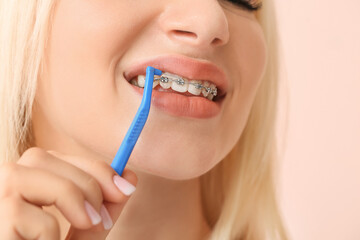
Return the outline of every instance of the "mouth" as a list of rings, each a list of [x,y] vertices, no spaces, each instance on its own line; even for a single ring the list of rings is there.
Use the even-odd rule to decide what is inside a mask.
[[[209,100],[214,102],[218,101],[223,98],[226,94],[220,92],[217,86],[213,83],[208,81],[196,80],[189,80],[186,78],[169,72],[165,72],[160,76],[156,75],[154,76],[153,89],[155,91],[166,92],[170,92],[179,94],[190,97],[196,96],[205,98]],[[140,88],[144,88],[146,75],[137,75],[129,81],[132,85]]]
[[[209,62],[195,60],[181,55],[168,55],[140,62],[139,61],[122,74],[123,76],[136,92],[142,95],[145,82],[146,67],[151,66],[162,71],[163,75],[159,76],[155,75],[153,84],[152,103],[157,107],[175,116],[183,116],[197,118],[210,118],[219,114],[221,109],[222,103],[226,96],[227,88],[228,84],[225,73],[221,69]]]

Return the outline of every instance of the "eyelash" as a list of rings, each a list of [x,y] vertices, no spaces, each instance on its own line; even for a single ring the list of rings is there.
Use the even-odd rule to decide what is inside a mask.
[[[247,10],[251,11],[255,11],[259,10],[262,6],[262,4],[260,3],[256,4],[252,4],[248,1],[250,0],[227,0],[230,2],[241,7],[245,7]]]

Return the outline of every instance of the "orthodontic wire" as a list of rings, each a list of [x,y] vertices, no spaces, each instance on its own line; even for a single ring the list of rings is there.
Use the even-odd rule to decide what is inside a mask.
[[[170,81],[176,82],[180,85],[184,85],[185,84],[185,80],[182,78],[172,79],[168,77],[161,76],[159,77],[154,77],[154,81],[157,80],[161,81],[166,83]],[[212,94],[215,97],[217,94],[217,88],[213,89],[209,88],[211,87],[206,87],[199,83],[194,83],[188,82],[188,84],[190,84],[194,86],[198,89],[200,89],[204,88],[207,92],[208,93]]]

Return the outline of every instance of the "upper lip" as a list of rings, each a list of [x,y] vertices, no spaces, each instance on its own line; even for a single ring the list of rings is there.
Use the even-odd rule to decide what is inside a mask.
[[[218,92],[218,97],[226,94],[228,86],[228,80],[224,71],[219,67],[212,63],[208,61],[202,60],[196,60],[192,58],[181,55],[165,55],[157,57],[138,61],[134,64],[129,67],[124,73],[124,78],[128,81],[139,75],[146,75],[146,66],[151,66],[160,70],[163,72],[169,72],[186,78],[190,80],[202,80],[207,81],[216,85]]]

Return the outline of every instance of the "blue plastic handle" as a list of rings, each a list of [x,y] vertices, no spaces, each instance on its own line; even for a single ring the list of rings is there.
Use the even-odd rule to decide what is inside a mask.
[[[154,75],[161,75],[163,72],[150,66],[148,66],[146,70],[146,74],[145,85],[142,100],[137,112],[127,132],[125,137],[122,142],[121,146],[119,148],[115,157],[112,162],[111,167],[121,176],[124,169],[143,128],[147,120],[150,108],[151,102],[151,98],[153,86]]]

